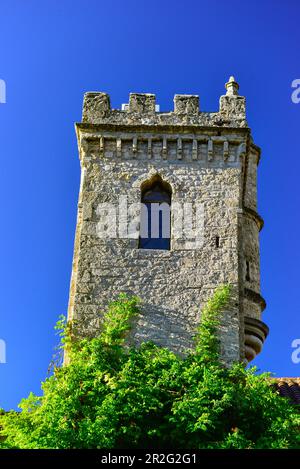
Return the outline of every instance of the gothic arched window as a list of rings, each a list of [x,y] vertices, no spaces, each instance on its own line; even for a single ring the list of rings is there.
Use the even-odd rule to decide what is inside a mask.
[[[139,247],[143,249],[153,249],[170,250],[170,220],[171,190],[170,185],[165,183],[158,175],[151,180],[145,183],[142,187],[141,202],[142,202],[141,215],[140,230]]]

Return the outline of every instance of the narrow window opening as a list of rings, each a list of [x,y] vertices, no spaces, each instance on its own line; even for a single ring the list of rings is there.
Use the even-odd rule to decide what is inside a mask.
[[[218,236],[217,235],[215,240],[216,246],[216,248],[219,248],[220,246],[220,237]]]
[[[250,262],[248,261],[246,261],[246,281],[250,281],[251,280],[250,273]]]
[[[142,188],[141,199],[142,207],[141,212],[140,229],[139,248],[144,249],[151,249],[170,250],[170,223],[171,215],[170,211],[171,201],[171,187],[158,176],[156,176],[151,180],[146,182]]]

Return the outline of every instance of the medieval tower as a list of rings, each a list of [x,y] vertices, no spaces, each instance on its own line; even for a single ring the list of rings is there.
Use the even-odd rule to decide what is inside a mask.
[[[84,336],[94,336],[101,326],[101,311],[121,292],[137,295],[142,299],[141,315],[132,332],[132,340],[138,342],[146,338],[180,353],[192,345],[192,339],[202,306],[220,284],[229,283],[233,286],[234,298],[222,316],[220,335],[223,359],[228,363],[237,360],[252,360],[260,351],[269,330],[260,318],[265,304],[260,292],[259,235],[263,222],[257,211],[257,169],[261,151],[253,142],[245,114],[245,98],[238,94],[238,85],[231,76],[226,86],[226,94],[220,97],[219,111],[208,113],[199,110],[199,97],[195,95],[175,95],[173,112],[160,112],[153,94],[131,93],[127,104],[120,110],[111,109],[109,96],[101,92],[85,93],[82,122],[76,125],[81,168],[81,180],[68,316],[70,320],[78,320],[79,333]],[[153,215],[155,206],[157,218],[156,227]]]

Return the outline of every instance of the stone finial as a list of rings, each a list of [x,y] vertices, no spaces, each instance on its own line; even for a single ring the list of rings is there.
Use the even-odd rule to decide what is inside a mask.
[[[229,81],[225,84],[226,94],[228,96],[238,95],[239,86],[237,82],[236,82],[234,77],[232,76],[230,76]]]
[[[219,111],[224,119],[229,120],[233,118],[242,122],[247,126],[246,120],[245,97],[239,96],[238,92],[239,86],[235,80],[233,76],[231,76],[228,81],[225,85],[226,90],[226,95],[220,97],[220,104]]]
[[[82,122],[88,122],[92,123],[99,119],[100,119],[108,115],[110,111],[110,98],[107,93],[99,92],[89,92],[84,94],[84,98],[83,109]]]
[[[176,94],[174,97],[174,109],[175,113],[180,114],[198,114],[199,112],[199,96],[197,95],[186,95]]]
[[[144,93],[130,93],[129,102],[129,106],[128,111],[130,112],[142,114],[151,114],[155,113],[155,102],[156,98],[154,94]]]

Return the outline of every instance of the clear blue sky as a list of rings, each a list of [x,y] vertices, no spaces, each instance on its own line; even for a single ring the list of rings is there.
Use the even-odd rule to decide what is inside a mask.
[[[71,269],[80,170],[73,122],[80,120],[83,92],[100,90],[110,93],[113,108],[127,102],[129,92],[154,92],[162,110],[172,109],[174,93],[199,94],[201,110],[217,111],[219,97],[229,76],[233,73],[240,84],[240,93],[247,97],[247,116],[256,143],[262,147],[262,158],[259,170],[259,211],[265,220],[265,227],[261,235],[261,257],[262,291],[269,305],[262,318],[270,327],[271,331],[263,352],[255,362],[261,370],[270,370],[278,376],[300,376],[300,366],[291,362],[291,341],[300,337],[299,310],[299,240],[300,106],[291,102],[291,82],[300,76],[299,54],[300,32],[300,1],[168,0],[141,1],[63,0],[1,0],[0,5],[0,76],[7,84],[7,104],[0,104],[1,207],[0,336],[7,343],[7,364],[0,364],[0,407],[15,408],[20,399],[32,390],[38,394],[57,340],[53,328],[59,314],[66,313]]]

